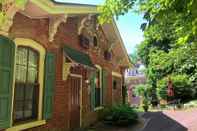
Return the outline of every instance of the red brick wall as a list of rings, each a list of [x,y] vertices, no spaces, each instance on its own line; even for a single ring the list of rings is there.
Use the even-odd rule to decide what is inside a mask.
[[[89,54],[94,64],[97,64],[104,68],[108,70],[109,74],[108,79],[108,90],[106,103],[111,106],[112,100],[112,77],[111,73],[115,66],[110,62],[105,60],[103,56],[102,49],[100,54],[96,51],[92,49],[86,50],[80,47],[79,44],[77,32],[78,32],[78,26],[79,18],[68,18],[67,23],[61,23],[56,34],[53,42],[48,42],[48,33],[49,19],[31,19],[21,14],[17,13],[14,18],[14,22],[9,34],[11,38],[17,38],[17,37],[33,39],[42,45],[48,51],[53,51],[56,55],[56,79],[55,94],[54,101],[53,118],[48,121],[46,125],[30,129],[31,130],[39,131],[39,130],[43,131],[49,129],[69,129],[69,92],[68,81],[62,81],[62,67],[63,53],[62,46],[67,45],[78,50],[85,52]],[[90,94],[88,91],[88,86],[84,81],[89,78],[90,70],[86,68],[79,66],[71,70],[72,73],[80,74],[83,75],[83,85],[82,89],[83,93],[83,104],[82,108],[83,114],[82,113],[83,119],[83,125],[87,125],[96,120],[96,113],[91,111],[90,106]],[[101,46],[103,48],[108,44],[106,39]],[[119,72],[119,69],[114,70]]]
[[[122,79],[118,77],[113,76],[113,82],[115,79],[116,83],[116,88],[112,87],[112,102],[114,105],[119,104],[122,102],[122,98],[121,100],[122,96]]]

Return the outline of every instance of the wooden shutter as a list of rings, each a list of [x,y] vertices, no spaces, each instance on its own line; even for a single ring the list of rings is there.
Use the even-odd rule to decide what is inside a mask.
[[[11,117],[11,110],[12,96],[12,92],[13,74],[14,62],[15,46],[14,42],[5,37],[1,36],[0,37],[0,129],[2,129],[10,127]]]
[[[45,79],[44,96],[44,110],[43,115],[44,119],[50,119],[52,116],[53,103],[53,99],[55,83],[55,55],[52,53],[48,53],[46,54],[45,63]]]
[[[102,85],[103,89],[102,87],[103,91],[103,104],[106,105],[107,101],[107,95],[108,81],[107,83],[108,79],[108,74],[107,70],[103,69],[102,72]]]
[[[94,71],[91,75],[90,85],[90,89],[91,93],[90,92],[91,96],[91,110],[94,110],[95,106],[95,89],[96,83],[95,85],[96,74]]]

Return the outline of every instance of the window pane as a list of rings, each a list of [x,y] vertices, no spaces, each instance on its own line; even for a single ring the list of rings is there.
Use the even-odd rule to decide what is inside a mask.
[[[38,65],[37,66],[38,62],[38,54],[35,52],[31,50],[29,52],[29,67],[34,67],[35,69]]]
[[[32,50],[29,50],[29,59],[28,64],[29,62],[28,67],[28,82],[31,83],[37,83],[38,82],[37,79],[38,74],[37,76],[38,64],[38,54]]]
[[[24,110],[26,111],[27,110],[32,110],[32,107],[33,103],[30,99],[30,101],[25,101],[25,106]]]
[[[25,100],[32,100],[33,99],[33,95],[34,87],[29,84],[25,89],[26,89],[25,94]]]
[[[20,84],[16,84],[15,93],[15,99],[16,101],[20,100],[20,101],[24,100],[24,85]]]
[[[16,75],[16,81],[19,82],[25,83],[26,81],[26,79],[27,67],[19,65],[16,65],[16,72],[15,77]]]
[[[16,64],[25,65],[27,65],[27,61],[28,51],[26,48],[22,47],[18,47],[16,55]]]
[[[101,96],[100,92],[100,88],[96,88],[95,93],[95,106],[98,107],[101,105],[100,102],[100,94]]]
[[[31,118],[32,116],[32,110],[25,110],[24,115],[25,118]]]
[[[35,68],[29,68],[28,71],[28,83],[37,83],[38,81],[37,75],[38,77],[37,73],[37,69]]]
[[[15,109],[14,116],[15,120],[20,119],[24,118],[23,117],[23,102],[21,101],[16,101],[15,104]]]

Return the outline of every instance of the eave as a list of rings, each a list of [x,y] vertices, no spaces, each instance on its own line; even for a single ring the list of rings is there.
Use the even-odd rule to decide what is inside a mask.
[[[25,8],[21,13],[32,18],[47,18],[54,19],[52,18],[57,16],[61,17],[64,17],[76,15],[91,14],[97,14],[101,13],[97,10],[97,6],[93,5],[76,4],[70,3],[63,3],[57,2],[53,0],[29,0]],[[123,58],[124,59],[119,65],[123,67],[129,67],[131,66],[131,62],[130,60],[127,52],[120,34],[115,22],[114,18],[112,21],[112,23],[102,25],[101,27],[102,27],[104,31],[107,38],[108,39],[115,40],[116,43],[115,48],[121,48],[121,55]],[[60,20],[58,24],[62,21],[66,21],[65,20],[60,18]],[[109,29],[113,31],[109,33],[107,28],[111,28]],[[113,36],[113,37],[110,36],[114,35]]]
[[[97,6],[83,5],[85,6],[74,4],[61,4],[61,3],[49,0],[31,0],[29,1],[37,5],[38,7],[47,12],[50,14],[78,14],[99,13],[96,7]]]

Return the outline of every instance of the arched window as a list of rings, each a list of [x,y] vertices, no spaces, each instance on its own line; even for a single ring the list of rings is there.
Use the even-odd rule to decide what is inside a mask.
[[[16,54],[16,68],[15,79],[14,104],[13,117],[14,123],[15,123],[26,120],[37,119],[38,115],[38,111],[39,89],[39,83],[38,79],[39,73],[39,53],[35,50],[29,47],[21,46],[20,45],[17,49]]]

